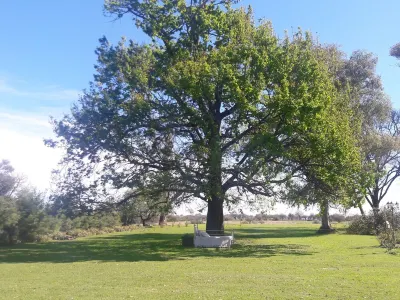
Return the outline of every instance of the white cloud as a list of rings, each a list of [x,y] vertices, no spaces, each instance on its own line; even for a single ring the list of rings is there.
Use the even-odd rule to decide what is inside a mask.
[[[5,77],[0,75],[0,152],[0,159],[9,159],[16,171],[25,175],[31,184],[43,190],[50,188],[51,182],[51,171],[56,168],[62,156],[61,150],[48,148],[44,144],[43,139],[54,137],[51,125],[49,121],[49,116],[52,115],[57,118],[61,117],[63,112],[68,112],[69,104],[78,99],[79,91],[71,89],[65,89],[58,86],[35,86],[31,83],[14,78],[9,76]]]
[[[0,108],[0,139],[1,143],[0,152],[0,159],[9,159],[16,171],[23,174],[27,177],[28,182],[42,190],[50,188],[51,171],[57,167],[57,164],[60,160],[62,155],[60,149],[52,149],[45,146],[43,140],[45,138],[52,138],[54,135],[49,121],[49,117],[45,114],[36,114],[24,112],[7,110]]]
[[[51,179],[51,173],[52,169],[56,168],[61,156],[61,151],[57,149],[52,149],[45,146],[41,136],[25,134],[21,132],[11,130],[0,127],[0,138],[2,146],[0,148],[0,159],[7,159],[11,161],[11,163],[17,172],[25,175],[30,183],[42,190],[48,189],[50,187]]]
[[[72,89],[64,89],[57,86],[50,86],[44,87],[39,90],[31,90],[19,88],[15,87],[9,83],[4,79],[0,79],[0,93],[14,96],[30,98],[30,99],[51,100],[62,100],[73,101],[77,100],[81,91],[76,90]]]
[[[26,125],[30,125],[46,127],[51,127],[51,126],[48,120],[46,122],[42,117],[38,117],[34,115],[26,115],[19,113],[6,113],[0,112],[0,123],[1,125],[1,122],[7,122],[16,123],[14,122],[22,123]]]

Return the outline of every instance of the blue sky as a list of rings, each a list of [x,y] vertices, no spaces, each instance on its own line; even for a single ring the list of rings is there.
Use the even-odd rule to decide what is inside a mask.
[[[49,114],[58,116],[67,111],[81,90],[87,87],[93,75],[96,59],[94,51],[98,43],[98,39],[104,35],[112,42],[116,42],[123,36],[140,42],[145,40],[145,36],[139,32],[129,18],[116,21],[105,17],[102,12],[103,0],[71,0],[65,1],[43,0],[30,1],[22,0],[0,1],[0,140],[8,140],[0,148],[0,157],[10,158],[17,169],[34,178],[32,181],[42,187],[48,186],[49,170],[54,167],[59,157],[59,153],[42,147],[42,138],[51,136],[51,129],[47,123]],[[393,101],[396,108],[400,108],[400,87],[397,83],[400,76],[400,68],[396,66],[396,61],[388,55],[390,46],[400,41],[400,33],[398,23],[398,13],[400,9],[400,1],[396,0],[375,1],[371,0],[288,0],[284,1],[244,0],[239,5],[247,6],[251,5],[257,18],[265,18],[271,20],[277,33],[282,36],[285,30],[294,30],[298,27],[313,32],[321,42],[338,44],[348,54],[357,49],[369,50],[379,57],[378,72],[382,77],[386,91]]]
[[[76,98],[76,93],[86,87],[92,78],[93,68],[96,58],[94,54],[98,39],[104,35],[112,42],[117,42],[122,35],[141,42],[146,38],[133,24],[128,17],[114,22],[104,16],[102,10],[103,0],[93,0],[87,1],[75,0],[63,1],[41,0],[34,1],[15,0],[0,2],[0,23],[2,42],[0,49],[0,108],[34,112],[58,111],[68,107],[70,102]],[[270,1],[244,0],[239,4],[245,6],[252,5],[257,18],[265,17],[273,22],[276,32],[281,35],[287,30],[294,30],[298,27],[313,32],[323,42],[339,44],[347,54],[356,49],[364,49],[375,53],[379,58],[378,72],[382,77],[387,92],[391,97],[396,107],[400,106],[400,89],[396,85],[400,72],[393,58],[388,55],[390,46],[400,41],[400,37],[396,23],[400,6],[400,1],[390,0],[379,1],[365,0],[327,0],[323,1],[311,0]]]

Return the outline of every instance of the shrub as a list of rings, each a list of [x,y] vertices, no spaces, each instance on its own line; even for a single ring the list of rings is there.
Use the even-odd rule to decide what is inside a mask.
[[[168,214],[167,219],[169,222],[174,222],[172,223],[179,221],[177,216],[175,215],[169,215]]]
[[[375,214],[371,211],[368,215],[355,217],[347,229],[347,233],[353,234],[368,235],[378,235],[386,231],[387,227],[386,222],[389,222],[391,228],[396,231],[400,229],[400,214],[397,207],[389,208],[388,206],[384,206],[379,212]]]
[[[51,238],[54,240],[68,240],[68,236],[69,237],[66,233],[62,232],[58,232],[54,234],[53,234]]]
[[[181,239],[182,241],[182,246],[185,247],[194,247],[194,235],[192,234],[186,234],[184,235],[183,235]]]
[[[126,228],[122,226],[115,226],[114,228],[114,232],[123,232],[128,230],[130,228]]]
[[[39,240],[44,236],[53,234],[54,232],[58,230],[58,220],[53,217],[47,215],[43,212],[39,212],[33,213],[25,217],[20,219],[18,223],[19,235],[19,239],[23,242],[35,242]]]
[[[371,215],[364,216],[360,216],[356,218],[350,223],[348,228],[346,229],[347,233],[351,234],[366,235],[373,235],[375,232],[374,220],[374,216],[370,214]]]
[[[386,228],[385,230],[381,230],[381,231],[377,236],[378,240],[379,240],[382,247],[387,248],[388,252],[389,251],[393,250],[396,246],[397,241],[396,240],[396,234],[393,228]]]
[[[90,235],[90,232],[86,230],[78,229],[77,229],[67,232],[67,235],[71,236],[75,238],[81,237],[85,237]]]
[[[330,214],[330,219],[332,222],[336,222],[340,223],[345,221],[345,216],[340,214],[332,214],[331,216]]]
[[[72,220],[68,218],[62,218],[61,222],[60,231],[62,232],[66,232],[71,230],[75,228],[77,228]]]
[[[48,242],[52,240],[53,240],[53,236],[49,235],[40,235],[36,237],[36,242],[42,243],[43,242]]]
[[[246,224],[251,224],[254,220],[252,217],[248,217],[244,220],[248,223]]]
[[[196,220],[191,220],[191,222],[189,223],[194,224],[202,224],[206,223],[202,220],[204,219],[194,219]]]

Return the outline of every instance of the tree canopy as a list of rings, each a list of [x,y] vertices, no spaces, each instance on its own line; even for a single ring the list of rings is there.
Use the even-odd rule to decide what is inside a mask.
[[[251,9],[233,9],[231,5],[237,1],[185,0],[143,1],[135,0],[109,1],[105,3],[105,11],[118,18],[130,14],[138,27],[151,38],[152,43],[144,44],[123,40],[116,46],[110,45],[106,38],[102,38],[96,51],[98,58],[94,80],[67,116],[60,120],[54,120],[54,128],[59,140],[47,142],[54,147],[57,143],[66,149],[66,161],[80,160],[79,170],[89,172],[101,169],[97,183],[119,189],[128,188],[138,192],[119,200],[121,204],[149,189],[153,191],[182,193],[206,201],[208,205],[207,231],[222,230],[224,202],[235,201],[243,194],[270,196],[275,193],[278,185],[296,177],[312,173],[322,181],[337,184],[345,180],[348,166],[356,167],[359,160],[349,106],[349,98],[334,87],[338,77],[330,69],[311,34],[301,32],[279,39],[268,21],[255,22]]]
[[[400,43],[397,43],[397,44],[391,47],[390,51],[390,55],[398,59],[400,59]]]

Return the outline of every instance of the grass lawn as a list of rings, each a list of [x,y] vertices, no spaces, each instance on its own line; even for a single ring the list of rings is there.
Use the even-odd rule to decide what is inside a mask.
[[[139,229],[133,232],[85,238],[69,241],[21,245],[0,248],[0,299],[322,299],[400,299],[400,256],[388,254],[379,247],[376,238],[368,236],[354,236],[342,234],[315,235],[317,224],[245,225],[235,227],[238,244],[229,250],[182,248],[179,239],[184,232],[192,232],[192,227],[178,227]]]

